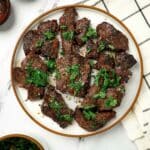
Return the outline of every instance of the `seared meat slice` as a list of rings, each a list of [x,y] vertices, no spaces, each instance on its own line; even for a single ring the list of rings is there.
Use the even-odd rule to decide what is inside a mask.
[[[61,91],[62,92],[66,93],[70,93],[71,95],[75,95],[81,97],[85,96],[85,95],[87,91],[86,91],[89,85],[89,80],[91,69],[89,64],[82,56],[78,55],[66,55],[65,57],[57,59],[56,62],[57,68],[60,75],[60,79],[59,77],[56,81],[56,85],[57,89]]]
[[[97,48],[98,46],[96,42],[95,42],[91,39],[87,41],[86,48],[86,58],[93,58],[94,59],[98,57],[99,55],[98,50],[97,52]]]
[[[116,62],[116,66],[120,66],[125,69],[132,68],[130,67],[134,66],[137,62],[133,56],[134,55],[129,54],[125,52],[120,52],[122,53],[117,53],[116,56],[115,60]]]
[[[45,42],[41,49],[41,56],[49,58],[57,58],[58,55],[59,43],[58,39],[55,39],[51,41],[45,41]]]
[[[88,29],[90,22],[91,21],[86,18],[82,18],[82,19],[76,21],[76,23],[75,28],[76,26],[75,30],[76,34],[77,34],[75,39],[78,45],[81,46],[86,42],[82,40],[82,39],[86,33]]]
[[[54,33],[57,33],[59,28],[57,22],[57,20],[47,20],[49,21],[41,22],[38,26],[38,32],[40,33],[44,33],[48,31],[50,31]]]
[[[38,46],[38,42],[41,41],[41,37],[37,31],[38,30],[32,30],[28,31],[24,36],[23,41],[23,47],[25,55],[29,54],[32,50],[33,53],[40,54],[40,47]]]
[[[114,108],[119,106],[123,97],[124,93],[122,93],[119,89],[115,88],[108,88],[107,90],[106,97],[108,98],[102,99],[98,99],[96,103],[98,103],[95,105],[97,105],[99,110],[101,111],[108,110],[112,110]]]
[[[97,33],[99,37],[100,40],[104,40],[108,42],[111,46],[111,49],[113,46],[113,49],[120,50],[124,51],[129,49],[128,44],[128,40],[126,36],[121,32],[114,28],[115,27],[110,24],[106,22],[104,22],[100,24],[97,27]]]
[[[75,20],[77,15],[78,15],[75,8],[73,7],[68,7],[70,8],[67,8],[64,10],[64,14],[60,17],[59,22],[60,22],[60,26],[64,25],[68,27],[69,26],[75,24]]]
[[[75,119],[79,125],[80,126],[86,130],[89,131],[94,131],[102,127],[110,120],[114,117],[115,117],[115,114],[117,114],[113,111],[96,112],[95,112],[91,110],[88,110],[80,108],[76,108],[75,113]]]
[[[86,97],[91,98],[93,98],[94,95],[100,91],[100,86],[92,85],[88,90]]]
[[[29,53],[23,61],[22,61],[21,65],[23,69],[28,69],[26,68],[30,65],[34,68],[36,68],[46,72],[47,71],[47,67],[43,60],[36,54],[34,54],[30,53],[30,55]]]
[[[121,77],[121,83],[127,83],[129,79],[132,74],[130,70],[129,69],[125,69],[120,66],[118,67],[116,67],[115,70],[116,74]]]
[[[62,42],[62,48],[64,52],[64,54],[70,55],[69,54],[73,53],[74,49],[74,41],[75,25],[75,21],[77,14],[77,13],[74,7],[69,7],[71,8],[67,8],[64,10],[64,14],[60,17],[59,21],[60,23],[60,27]]]
[[[71,124],[73,120],[73,111],[71,109],[70,110],[60,94],[55,91],[54,87],[50,86],[48,87],[47,88],[45,92],[44,99],[44,101],[42,107],[42,113],[51,118],[60,125],[60,127],[64,128]]]
[[[44,87],[38,87],[34,85],[30,85],[28,89],[28,99],[30,99],[32,101],[39,99],[42,99],[44,95]]]
[[[104,68],[108,70],[113,69],[115,67],[115,63],[114,58],[107,54],[101,53],[99,56],[98,60],[97,58],[97,64],[96,62],[95,68],[98,69]]]
[[[19,67],[15,67],[14,69],[13,67],[13,72],[12,73],[14,81],[16,82],[19,87],[27,88],[28,84],[27,86],[26,78],[26,74],[25,70]]]

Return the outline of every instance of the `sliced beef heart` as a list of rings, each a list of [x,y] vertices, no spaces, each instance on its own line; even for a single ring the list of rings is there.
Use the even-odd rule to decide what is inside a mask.
[[[84,97],[87,91],[86,91],[89,85],[90,79],[89,81],[90,77],[91,68],[88,62],[82,56],[78,55],[67,55],[67,56],[60,58],[59,57],[56,61],[56,63],[60,76],[61,77],[56,80],[56,85],[57,89],[61,91],[61,92],[68,93],[72,95],[74,95]],[[75,66],[73,65],[78,66],[78,72],[79,72],[77,76],[74,81],[71,82],[70,80],[71,76],[75,76],[73,75],[71,75],[67,72],[68,68]],[[80,88],[78,92],[76,92],[76,90],[78,87]],[[75,73],[72,74],[76,74],[76,72],[74,71]]]
[[[21,65],[23,69],[25,69],[30,65],[34,68],[39,69],[46,72],[47,71],[47,67],[43,60],[36,54],[34,54],[30,53],[30,55],[29,53],[23,61],[22,61]]]
[[[50,31],[54,33],[57,33],[59,28],[58,25],[57,20],[47,20],[49,21],[41,22],[38,26],[38,32],[40,33],[44,33],[48,31]]]
[[[126,36],[121,32],[116,29],[115,28],[114,26],[106,22],[104,22],[100,24],[97,27],[97,33],[99,37],[100,40],[104,40],[108,42],[110,45],[114,47],[114,49],[124,51],[129,49],[128,44],[128,40]]]
[[[38,54],[40,54],[40,49],[37,45],[37,44],[41,39],[41,37],[37,30],[32,30],[28,31],[24,36],[23,41],[23,47],[25,55],[27,55],[31,52]]]
[[[19,87],[27,88],[28,84],[27,86],[26,79],[26,74],[25,70],[19,67],[15,67],[15,69],[14,67],[12,73],[14,81],[16,82]]]
[[[93,120],[87,120],[84,115],[83,113],[83,109],[81,108],[76,108],[75,113],[75,119],[79,125],[81,127],[88,131],[93,131],[97,130],[102,127],[109,121],[113,118],[114,118],[116,113],[114,111],[110,111],[98,112],[95,114],[95,119]]]
[[[125,52],[121,52],[123,53],[117,53],[116,56],[115,60],[116,64],[116,66],[120,66],[125,69],[132,68],[130,67],[134,66],[137,62],[133,56],[134,55],[129,54]]]
[[[91,21],[86,18],[82,18],[82,19],[76,21],[76,23],[75,28],[76,26],[75,30],[76,34],[77,34],[75,39],[78,45],[81,46],[85,43],[82,39],[86,33],[88,29],[90,22]]]
[[[41,107],[43,114],[44,114],[49,117],[51,118],[60,125],[60,127],[64,128],[71,124],[73,120],[73,111],[70,109],[68,107],[61,95],[57,92],[56,92],[54,87],[50,86],[46,89],[44,97],[44,101]]]
[[[32,101],[42,99],[44,95],[44,87],[38,87],[34,85],[30,85],[28,88],[28,99]]]

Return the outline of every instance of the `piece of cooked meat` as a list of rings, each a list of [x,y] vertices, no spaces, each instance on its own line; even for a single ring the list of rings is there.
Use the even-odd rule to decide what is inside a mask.
[[[56,64],[58,71],[60,75],[60,78],[57,78],[56,83],[56,88],[62,92],[72,94],[70,95],[75,95],[81,97],[85,96],[87,89],[89,85],[90,80],[90,76],[91,68],[87,60],[82,57],[83,56],[77,55],[66,55],[65,57],[59,58],[56,60]]]
[[[90,22],[90,20],[86,18],[82,18],[82,19],[76,21],[75,30],[76,35],[75,39],[78,45],[81,46],[86,43],[85,42],[85,41],[82,40],[82,39],[85,35],[88,29]]]
[[[23,47],[25,55],[28,55],[32,50],[32,53],[39,54],[40,54],[40,49],[37,45],[38,43],[41,39],[41,37],[37,30],[30,30],[24,35],[23,40]]]
[[[94,59],[98,57],[100,55],[97,50],[98,47],[97,42],[93,42],[95,41],[91,39],[87,41],[86,46],[86,58],[90,58]]]
[[[60,27],[62,25],[69,26],[75,23],[75,20],[78,14],[77,13],[75,8],[73,7],[69,7],[64,10],[64,14],[60,17],[59,21],[60,23]]]
[[[111,110],[116,107],[120,106],[121,101],[123,97],[124,93],[122,93],[119,89],[115,88],[109,88],[107,89],[106,98],[104,99],[99,99],[96,101],[96,105],[97,105],[99,110],[102,111],[107,110]]]
[[[108,42],[111,46],[112,47],[116,50],[119,50],[124,51],[129,49],[128,44],[128,40],[126,36],[121,32],[116,29],[115,28],[114,26],[106,22],[104,22],[100,24],[97,27],[97,33],[99,37],[99,40],[104,40]]]
[[[60,125],[60,127],[64,128],[71,124],[73,120],[73,111],[70,109],[68,107],[61,95],[57,92],[56,91],[54,87],[50,86],[46,89],[44,97],[44,101],[41,107],[43,114],[44,114],[49,117],[51,118]]]
[[[19,67],[15,67],[14,69],[13,67],[12,75],[14,80],[17,84],[19,87],[27,88],[28,84],[27,86],[26,78],[26,74],[25,70]]]
[[[38,25],[38,29],[37,27],[39,33],[43,33],[42,34],[48,31],[50,31],[54,33],[57,33],[59,28],[58,25],[57,20],[49,20],[47,21],[42,22]]]
[[[75,119],[79,125],[81,127],[88,131],[93,131],[97,130],[102,127],[109,121],[113,118],[114,118],[116,113],[115,111],[111,111],[97,112],[87,111],[77,107],[75,111]]]
[[[55,39],[51,41],[45,41],[45,42],[41,49],[41,56],[48,58],[57,58],[58,54],[59,50],[58,52],[59,46],[59,40],[57,39]]]
[[[133,56],[134,55],[129,54],[125,52],[120,52],[122,53],[117,53],[115,59],[116,66],[120,66],[125,69],[128,69],[135,65],[137,62]]]
[[[59,21],[60,25],[61,36],[62,40],[62,48],[64,52],[64,54],[70,55],[69,54],[73,53],[74,47],[75,26],[75,21],[77,14],[76,9],[73,7],[68,7],[70,8],[66,8],[64,11],[64,14],[60,17]]]
[[[101,82],[99,86],[93,85],[89,88],[87,93],[86,97],[93,98],[94,95],[100,91],[100,88]]]
[[[115,66],[115,62],[113,57],[112,57],[108,54],[101,53],[97,59],[97,64],[96,62],[95,68],[98,69],[104,68],[108,70],[113,69]]]
[[[23,69],[27,69],[28,66],[31,65],[31,67],[38,69],[39,69],[46,72],[47,71],[47,67],[43,60],[39,57],[39,55],[31,53],[30,54],[29,53],[23,61],[22,60],[21,66]]]
[[[38,87],[34,85],[30,85],[28,88],[28,99],[32,101],[42,99],[44,95],[44,92],[45,88],[43,87]]]
[[[130,78],[132,74],[130,70],[129,69],[125,69],[120,66],[119,67],[115,67],[115,71],[117,75],[121,77],[121,83],[127,83]]]

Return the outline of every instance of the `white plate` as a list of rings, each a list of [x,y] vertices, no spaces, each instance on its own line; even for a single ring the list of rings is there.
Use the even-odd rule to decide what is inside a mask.
[[[83,129],[74,121],[73,124],[68,127],[64,129],[60,128],[58,124],[48,117],[44,116],[41,112],[39,105],[43,101],[30,102],[32,101],[26,101],[27,95],[26,89],[18,88],[13,82],[13,86],[15,94],[19,102],[26,113],[38,124],[44,128],[55,133],[68,136],[85,136],[92,135],[98,133],[100,133],[109,129],[118,123],[124,118],[131,108],[135,102],[139,94],[140,88],[141,88],[142,78],[143,68],[141,55],[137,44],[134,38],[130,32],[123,24],[123,23],[113,16],[99,9],[93,7],[76,5],[76,8],[78,12],[79,16],[79,18],[86,17],[90,19],[91,21],[92,26],[95,27],[100,23],[104,21],[106,21],[112,24],[116,28],[121,31],[126,35],[129,40],[129,53],[131,53],[136,59],[138,63],[132,69],[133,74],[127,85],[126,90],[127,88],[126,93],[122,101],[121,106],[115,109],[117,113],[115,118],[110,121],[102,128],[94,132],[89,132]],[[24,53],[23,48],[23,44],[22,40],[23,36],[27,31],[36,27],[40,21],[43,21],[49,19],[58,19],[62,15],[63,11],[66,6],[58,8],[57,8],[46,13],[42,15],[36,19],[28,26],[19,39],[15,49],[12,61],[12,66],[10,67],[18,66],[25,56]],[[71,99],[73,100],[66,100],[67,104],[72,108],[75,108],[76,104],[76,102],[75,104],[76,99]]]

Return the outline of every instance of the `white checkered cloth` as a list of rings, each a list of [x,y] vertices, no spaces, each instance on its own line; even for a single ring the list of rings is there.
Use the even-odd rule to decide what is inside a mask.
[[[150,66],[149,68],[150,62],[150,0],[60,0],[56,0],[56,1],[53,6],[53,7],[65,5],[70,4],[81,4],[90,5],[101,8],[102,9],[111,13],[123,21],[132,32],[136,38],[137,41],[140,47],[144,62],[144,72],[143,79],[144,81],[142,87],[141,93],[136,104],[135,105],[133,109],[128,115],[122,122],[122,123],[126,130],[129,137],[137,146],[139,150],[150,150],[150,96]]]

